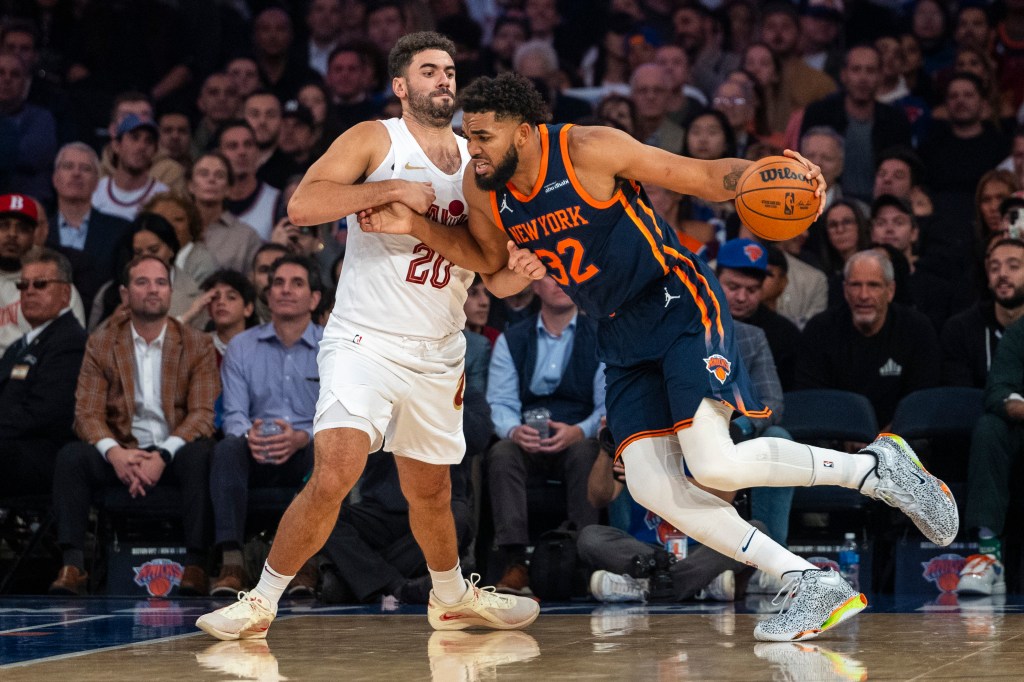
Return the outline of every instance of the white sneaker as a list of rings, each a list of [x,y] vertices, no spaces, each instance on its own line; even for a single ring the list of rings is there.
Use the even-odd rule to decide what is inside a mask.
[[[479,588],[477,584],[481,576],[475,573],[466,581],[467,591],[462,601],[456,604],[450,605],[440,602],[431,589],[427,611],[428,621],[435,630],[460,630],[475,626],[504,630],[523,628],[532,623],[539,614],[540,608],[537,602],[528,598],[494,593],[494,587]]]
[[[596,600],[606,603],[631,602],[647,602],[648,594],[646,580],[636,579],[627,575],[614,574],[608,571],[600,570],[593,573],[590,580],[590,592]]]
[[[790,580],[776,596],[775,603],[782,597],[782,608],[778,614],[758,623],[754,632],[755,638],[762,641],[790,642],[811,639],[858,613],[866,607],[867,601],[863,594],[856,591],[834,570],[807,569]],[[787,611],[786,605],[792,599]]]
[[[903,511],[930,541],[939,546],[947,546],[955,539],[959,526],[957,506],[949,488],[940,480],[927,472],[909,445],[899,436],[892,434],[882,434],[864,449],[877,457],[875,472],[879,479],[873,492],[868,495]]]
[[[716,576],[698,595],[698,599],[705,599],[720,602],[730,602],[735,600],[735,573],[731,570],[727,570]]]
[[[1006,594],[1006,588],[1003,565],[992,556],[983,554],[975,554],[968,557],[965,565],[959,575],[959,580],[956,590],[957,594],[987,595]]]
[[[771,575],[758,568],[751,577],[747,589],[747,594],[775,594],[779,592],[785,583],[783,579]]]
[[[196,660],[203,668],[221,672],[240,680],[259,680],[263,682],[279,681],[288,679],[279,674],[279,667],[277,659],[271,652],[269,646],[265,640],[221,641],[194,655]]]
[[[540,655],[540,648],[535,639],[525,632],[503,631],[478,634],[457,631],[433,632],[428,641],[428,657],[433,681],[442,682],[453,680],[475,680],[496,679],[498,666],[530,660]]]
[[[265,638],[270,625],[276,615],[276,606],[272,608],[269,602],[259,596],[255,591],[238,593],[238,599],[235,603],[201,616],[196,622],[197,627],[220,640],[257,639]]]

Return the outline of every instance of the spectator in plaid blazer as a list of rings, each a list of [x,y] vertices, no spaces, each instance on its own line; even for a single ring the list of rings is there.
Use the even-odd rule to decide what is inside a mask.
[[[84,549],[90,502],[102,488],[123,484],[136,504],[153,488],[176,484],[181,490],[183,522],[187,552],[179,593],[206,594],[206,572],[200,567],[209,538],[208,470],[212,446],[214,402],[220,390],[215,351],[208,335],[185,326],[167,315],[171,296],[170,273],[165,263],[154,256],[138,256],[126,266],[120,294],[125,306],[89,339],[76,391],[75,430],[82,441],[69,444],[59,452],[54,483],[55,511],[58,523],[58,540],[64,552],[64,565],[50,589],[51,593],[78,594],[85,588]]]

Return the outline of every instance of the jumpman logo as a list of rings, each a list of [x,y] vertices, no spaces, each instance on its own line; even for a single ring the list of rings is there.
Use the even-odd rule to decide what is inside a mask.
[[[507,194],[503,194],[502,202],[499,210],[499,214],[507,210],[510,212],[513,212],[513,209],[508,205],[507,200]]]
[[[666,287],[664,287],[665,295],[665,308],[667,308],[673,299],[677,299],[682,297],[679,295],[671,295]]]

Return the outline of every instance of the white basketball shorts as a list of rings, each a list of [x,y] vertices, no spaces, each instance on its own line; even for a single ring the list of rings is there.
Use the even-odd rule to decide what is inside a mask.
[[[342,325],[321,343],[318,359],[321,385],[314,421],[314,433],[331,428],[355,428],[366,432],[371,440],[371,453],[383,447],[389,452],[432,464],[458,464],[464,456],[463,409],[465,337],[458,332],[438,341],[388,335]]]

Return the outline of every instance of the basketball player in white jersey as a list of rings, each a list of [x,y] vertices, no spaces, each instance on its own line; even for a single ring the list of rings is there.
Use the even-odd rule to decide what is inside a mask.
[[[345,263],[335,305],[319,350],[320,394],[314,424],[316,460],[312,477],[284,515],[258,585],[233,604],[198,618],[197,627],[220,639],[263,638],[275,615],[278,600],[297,570],[323,545],[336,521],[342,501],[363,471],[368,455],[385,444],[394,453],[414,535],[424,554],[433,583],[427,617],[434,629],[461,629],[473,626],[510,629],[528,626],[540,612],[536,601],[486,591],[462,577],[450,504],[449,466],[460,462],[465,451],[461,414],[464,379],[464,303],[474,274],[443,259],[411,235],[363,234],[354,213],[396,201],[444,226],[468,221],[462,182],[468,159],[465,140],[454,135],[450,124],[455,110],[454,44],[436,32],[408,34],[397,42],[388,59],[394,93],[402,102],[403,118],[360,123],[342,135],[308,172],[289,203],[289,215],[296,225],[321,224],[349,215],[349,234]],[[493,276],[528,281],[507,269]]]

